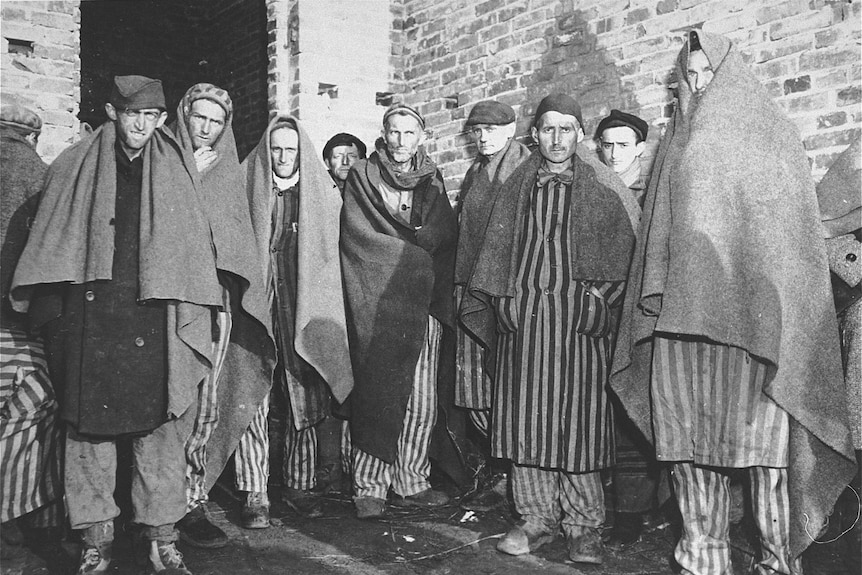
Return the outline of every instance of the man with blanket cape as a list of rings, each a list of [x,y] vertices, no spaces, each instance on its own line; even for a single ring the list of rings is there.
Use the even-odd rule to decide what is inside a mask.
[[[611,384],[633,421],[654,444],[658,460],[673,463],[673,481],[684,528],[674,556],[686,574],[732,574],[728,536],[729,478],[722,468],[749,469],[754,516],[761,534],[758,573],[800,573],[800,554],[818,534],[837,497],[853,475],[855,462],[848,428],[837,327],[817,203],[807,158],[794,125],[781,113],[728,39],[692,30],[677,59],[678,105],[659,151],[648,191],[615,354]]]
[[[117,442],[131,439],[133,463],[131,503],[152,572],[188,573],[175,546],[175,523],[184,515],[186,505],[184,439],[179,417],[194,403],[199,383],[210,373],[213,363],[213,312],[223,305],[207,213],[172,136],[162,128],[166,115],[162,82],[141,76],[116,76],[106,112],[110,120],[92,134],[63,152],[50,167],[36,218],[13,279],[11,299],[17,311],[29,310],[31,323],[44,333],[50,366],[67,429],[65,447],[65,492],[71,526],[80,532],[84,544],[78,574],[105,573],[110,569],[114,522],[120,511],[114,499],[117,471]]]
[[[425,121],[412,107],[395,103],[383,116],[383,135],[369,158],[354,165],[345,187],[341,229],[341,250],[349,324],[350,350],[356,385],[348,405],[354,457],[354,499],[359,519],[381,517],[390,486],[394,492],[393,505],[432,507],[446,504],[449,496],[430,487],[428,450],[437,415],[437,366],[442,326],[454,327],[453,268],[458,224],[447,197],[440,172],[423,148]]]
[[[496,549],[511,555],[525,554],[554,539],[562,524],[568,543],[569,557],[575,562],[601,563],[603,551],[600,530],[604,522],[604,500],[600,472],[613,462],[613,433],[610,406],[606,389],[609,353],[634,241],[634,230],[639,212],[634,196],[611,170],[594,158],[587,160],[577,148],[584,136],[580,105],[566,94],[552,94],[543,99],[536,110],[532,132],[540,147],[503,184],[494,205],[460,311],[463,325],[483,343],[487,367],[493,369],[495,395],[491,426],[492,456],[512,460],[511,482],[514,502],[521,519],[500,541]]]
[[[455,306],[459,307],[463,292],[472,273],[491,210],[501,185],[530,154],[526,146],[514,139],[516,114],[509,105],[495,101],[481,101],[473,107],[464,126],[475,139],[478,155],[466,173],[460,190],[459,233],[455,269]],[[489,419],[493,398],[493,383],[483,366],[484,358],[481,345],[459,326],[457,330],[456,354],[455,405],[468,409],[470,421],[486,441],[489,436]],[[507,482],[505,473],[493,473],[490,468],[493,462],[485,462],[484,473],[477,477],[476,491],[461,502],[462,508],[484,512],[506,502]]]
[[[186,443],[188,502],[186,515],[177,525],[181,539],[195,547],[216,548],[227,544],[227,535],[208,520],[205,507],[209,489],[220,474],[227,458],[245,433],[253,433],[256,427],[248,428],[268,390],[268,386],[253,386],[247,382],[271,378],[275,352],[263,273],[254,256],[256,248],[246,199],[245,182],[238,159],[232,126],[233,114],[232,100],[226,91],[208,83],[200,83],[190,87],[177,106],[177,122],[171,127],[180,145],[184,162],[202,199],[211,227],[219,280],[223,290],[224,306],[217,314],[219,336],[213,354],[214,364],[209,376],[201,383],[195,409],[190,409],[183,418],[189,427]],[[242,525],[249,527],[244,518],[264,514],[262,500],[266,496],[267,476],[256,460],[237,456],[235,462],[237,490],[247,492]],[[228,366],[224,375],[220,374],[226,361]]]
[[[256,147],[243,162],[249,206],[256,244],[255,263],[264,275],[269,304],[268,312],[273,317],[278,361],[274,377],[244,378],[237,372],[238,384],[269,388],[271,381],[275,382],[274,392],[286,399],[282,500],[293,510],[307,517],[321,516],[322,510],[314,494],[318,441],[315,426],[325,418],[330,408],[330,396],[339,403],[343,402],[354,386],[350,362],[338,244],[341,195],[298,120],[285,114],[277,114],[271,121]],[[236,457],[257,459],[268,475],[269,446],[266,417],[269,412],[269,398],[265,397],[259,415],[251,425],[259,431],[245,435],[240,443]],[[242,519],[251,526],[267,526],[268,512],[265,517],[248,515]]]

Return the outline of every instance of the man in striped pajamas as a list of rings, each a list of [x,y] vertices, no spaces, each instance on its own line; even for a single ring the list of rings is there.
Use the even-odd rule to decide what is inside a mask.
[[[658,154],[645,203],[645,219],[631,272],[614,362],[613,388],[644,435],[654,440],[658,460],[672,463],[673,484],[684,526],[674,556],[686,575],[728,575],[733,573],[729,541],[730,469],[748,470],[753,517],[759,530],[760,548],[755,571],[760,574],[801,574],[800,554],[816,537],[838,495],[856,470],[849,434],[836,323],[817,201],[806,156],[796,129],[769,97],[729,39],[691,30],[677,60],[678,104]]]
[[[634,196],[606,166],[577,152],[584,135],[580,107],[574,99],[564,94],[552,94],[542,100],[537,108],[531,132],[539,148],[504,184],[492,211],[484,243],[461,312],[463,322],[482,339],[487,353],[496,353],[494,405],[492,423],[492,455],[512,460],[511,482],[514,502],[521,519],[498,543],[497,550],[512,555],[526,554],[553,540],[562,525],[572,561],[598,564],[604,559],[600,531],[604,522],[604,500],[600,472],[613,462],[613,438],[610,406],[606,390],[610,342],[630,260],[638,211]]]
[[[350,345],[356,385],[348,406],[354,457],[354,499],[359,519],[381,517],[390,486],[394,492],[393,505],[431,507],[448,504],[449,496],[430,487],[428,449],[437,414],[437,365],[442,326],[454,327],[452,278],[457,225],[440,173],[422,146],[425,139],[425,121],[414,108],[397,103],[384,112],[383,133],[368,160],[358,162],[350,172],[344,192],[341,237],[341,250],[350,329]]]

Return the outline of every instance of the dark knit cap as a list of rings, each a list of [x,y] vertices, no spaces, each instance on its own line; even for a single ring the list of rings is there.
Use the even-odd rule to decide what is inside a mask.
[[[483,101],[476,104],[472,109],[465,124],[467,127],[478,124],[501,125],[505,125],[514,122],[516,119],[515,111],[509,105],[495,101]]]
[[[425,120],[417,110],[403,103],[396,103],[389,107],[384,114],[383,121],[384,127],[386,124],[388,119],[393,115],[406,115],[414,117],[419,123],[422,130],[425,130]]]
[[[109,100],[112,105],[119,110],[127,109],[138,110],[152,108],[166,109],[165,98],[161,81],[138,75],[130,75],[128,76],[115,76],[111,95]]]
[[[348,133],[338,133],[328,140],[323,149],[322,155],[324,160],[328,158],[335,147],[355,145],[359,153],[361,159],[365,159],[367,150],[364,143],[357,137]]]
[[[533,123],[534,128],[538,123],[539,120],[545,112],[554,111],[562,114],[575,116],[579,122],[579,126],[583,129],[584,124],[580,105],[571,97],[565,94],[559,93],[546,96],[540,103],[535,113]]]
[[[638,141],[645,141],[647,138],[649,126],[647,122],[634,115],[626,113],[616,109],[612,109],[609,115],[600,121],[596,130],[596,137],[600,138],[605,129],[616,127],[628,127],[634,131],[638,136]]]
[[[26,107],[16,104],[7,104],[0,107],[0,125],[13,128],[17,131],[23,133],[31,133],[40,134],[42,125],[42,121],[38,114]]]

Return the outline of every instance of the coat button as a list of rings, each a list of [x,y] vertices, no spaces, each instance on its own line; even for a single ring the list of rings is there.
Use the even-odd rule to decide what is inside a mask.
[[[850,262],[855,262],[857,258],[856,254],[852,253],[848,253],[845,259]]]
[[[135,345],[138,347],[143,347],[145,343],[144,339],[142,337],[139,337],[135,338]]]
[[[271,250],[272,253],[274,253],[278,252],[278,248],[276,247],[272,247]]]
[[[93,291],[89,290],[87,291],[86,291],[84,296],[86,301],[91,302],[95,300],[95,295]]]

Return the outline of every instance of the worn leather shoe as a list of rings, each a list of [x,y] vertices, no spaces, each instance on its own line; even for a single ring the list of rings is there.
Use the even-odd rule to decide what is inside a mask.
[[[225,532],[210,521],[207,515],[205,505],[199,505],[187,513],[176,525],[181,540],[194,547],[209,549],[221,548],[227,545],[228,541],[228,537]]]
[[[89,545],[85,545],[81,553],[80,563],[76,575],[97,575],[109,572],[112,555],[112,544],[108,543],[100,546]]]
[[[507,504],[507,476],[501,475],[494,481],[488,484],[482,489],[470,495],[460,502],[460,506],[462,509],[482,512],[486,512],[498,507],[503,506]]]
[[[449,503],[450,499],[445,493],[430,488],[410,496],[402,496],[397,494],[393,494],[392,501],[392,506],[403,507],[423,507],[427,508],[444,506]]]
[[[548,531],[545,527],[521,520],[497,543],[497,550],[510,555],[520,555],[527,554],[552,541],[557,533]]]
[[[243,527],[247,529],[262,529],[270,527],[270,505],[267,493],[263,492],[248,492],[246,501],[241,512],[241,522]]]
[[[568,554],[571,561],[578,563],[601,564],[603,559],[603,545],[599,528],[580,527],[575,533],[571,533],[567,536]]]
[[[385,500],[374,497],[354,497],[354,502],[357,512],[357,519],[373,519],[382,517],[384,514]]]
[[[304,491],[288,487],[284,487],[282,494],[282,502],[286,505],[293,511],[302,516],[308,518],[318,518],[323,516],[323,512],[322,505],[318,496],[310,491]]]
[[[184,564],[182,554],[178,551],[174,542],[155,541],[151,541],[148,557],[149,575],[193,575]]]

